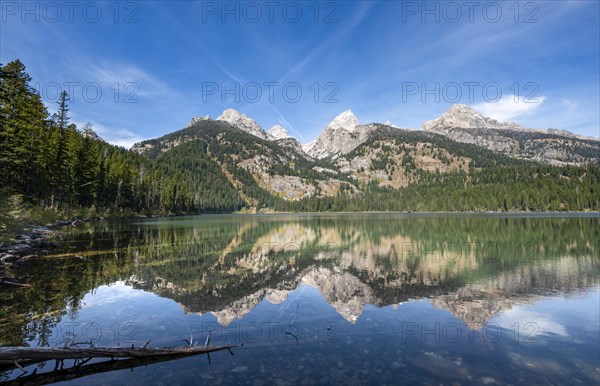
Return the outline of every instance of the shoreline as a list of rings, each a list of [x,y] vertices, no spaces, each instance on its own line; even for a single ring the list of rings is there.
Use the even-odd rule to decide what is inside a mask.
[[[600,215],[600,211],[329,211],[315,212],[309,211],[305,212],[267,211],[260,211],[255,213],[247,212],[215,213],[204,213],[201,215],[223,214],[250,215],[254,215],[258,214],[262,215],[271,214],[409,214],[413,215],[428,214],[470,214],[493,215],[509,215],[513,214],[520,215],[554,215],[577,214],[596,214]],[[193,214],[188,214],[186,215],[175,215],[169,217],[188,216]],[[168,217],[166,216],[157,216],[160,217]]]
[[[32,224],[26,228],[28,231],[15,236],[14,241],[10,243],[0,243],[0,284],[10,279],[13,284],[14,279],[2,277],[7,269],[14,268],[18,268],[22,262],[34,258],[38,258],[41,254],[46,254],[52,250],[60,248],[60,244],[53,241],[48,241],[48,239],[58,236],[60,233],[60,229],[69,226],[77,226],[90,221],[95,221],[92,219],[74,219],[72,220],[62,220],[46,225]]]

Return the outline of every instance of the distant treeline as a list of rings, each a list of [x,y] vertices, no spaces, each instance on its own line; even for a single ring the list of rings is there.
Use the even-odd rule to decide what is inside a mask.
[[[565,166],[561,167],[545,165],[510,167],[492,167],[469,173],[459,172],[440,175],[428,173],[422,173],[420,182],[401,189],[381,188],[374,184],[370,185],[365,193],[353,195],[340,194],[336,197],[324,198],[310,198],[295,202],[278,201],[274,209],[282,211],[469,211],[600,211],[600,167],[592,164],[582,166]]]

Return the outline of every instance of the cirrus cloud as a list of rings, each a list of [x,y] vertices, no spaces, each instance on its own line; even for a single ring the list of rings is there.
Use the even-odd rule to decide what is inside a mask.
[[[534,112],[547,98],[543,96],[538,97],[530,101],[523,97],[516,98],[511,95],[506,95],[496,102],[485,102],[474,105],[473,108],[485,116],[493,118],[499,121],[508,121],[520,116]]]

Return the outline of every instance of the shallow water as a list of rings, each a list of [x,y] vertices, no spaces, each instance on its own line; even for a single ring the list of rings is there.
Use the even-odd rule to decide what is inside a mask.
[[[91,223],[71,230],[63,239],[64,251],[40,260],[29,260],[12,274],[25,275],[32,287],[0,291],[0,345],[60,346],[91,341],[96,346],[138,346],[151,339],[150,347],[187,346],[191,336],[196,344],[204,345],[210,334],[210,345],[245,344],[231,355],[226,351],[205,355],[73,379],[72,384],[202,384],[236,383],[249,384],[481,384],[538,384],[542,383],[599,384],[600,380],[600,217],[596,215],[549,216],[348,214],[340,215],[223,215]],[[22,374],[18,371],[0,373],[0,382]],[[38,368],[38,374],[53,370],[54,362]]]

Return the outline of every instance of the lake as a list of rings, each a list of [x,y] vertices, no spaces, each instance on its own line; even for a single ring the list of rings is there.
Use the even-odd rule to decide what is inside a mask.
[[[600,383],[600,215],[575,215],[309,214],[305,215],[216,215],[86,223],[70,230],[61,237],[62,250],[44,258],[28,260],[13,273],[17,276],[26,275],[31,288],[0,289],[0,345],[61,346],[93,342],[94,346],[137,347],[150,340],[149,347],[172,347],[198,343],[244,345],[229,351],[191,357],[129,369],[99,373],[69,381],[73,384],[170,384],[402,384],[596,384]],[[0,372],[0,382],[16,378],[21,370]],[[38,374],[54,370],[54,362],[39,367]]]

